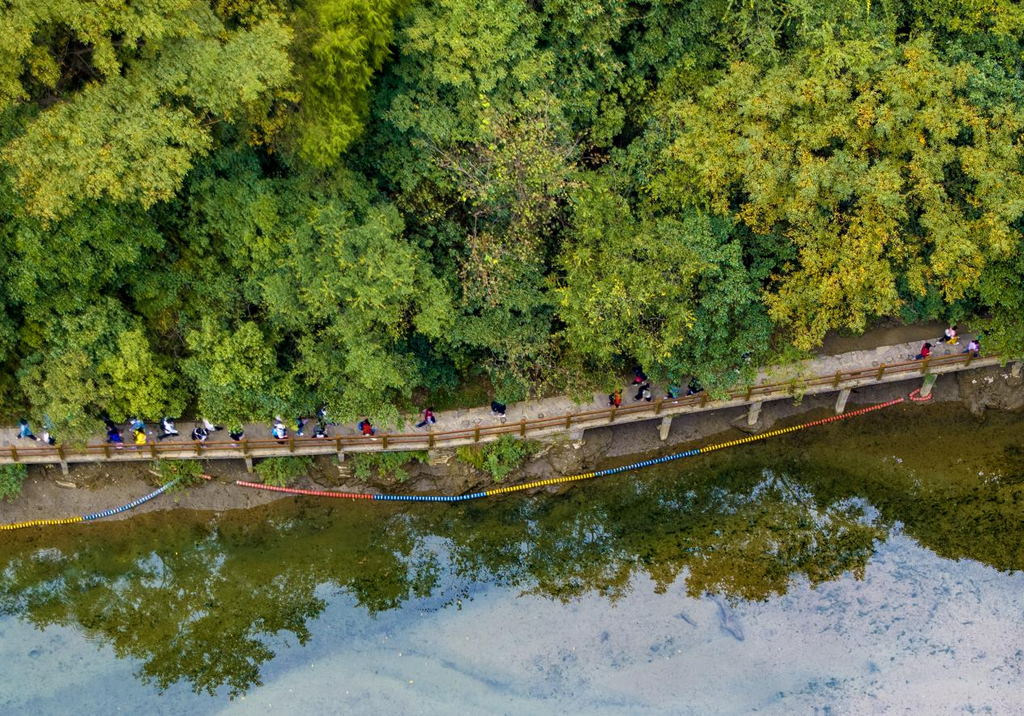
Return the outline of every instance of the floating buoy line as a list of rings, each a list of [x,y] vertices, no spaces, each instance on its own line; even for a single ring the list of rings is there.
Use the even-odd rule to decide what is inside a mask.
[[[619,467],[568,476],[535,481],[518,485],[495,488],[479,492],[461,495],[406,495],[357,493],[269,486],[264,484],[245,481],[235,481],[238,486],[295,495],[341,499],[400,502],[458,502],[502,495],[526,490],[563,484],[618,474],[759,441],[858,416],[903,403],[906,399],[900,398],[885,403],[793,426],[690,450],[668,456],[646,460]],[[1,525],[0,530],[11,530],[40,526],[60,526],[89,522],[119,514],[135,508],[159,496],[179,481],[175,480],[151,493],[118,507],[86,515],[63,518],[33,520]]]

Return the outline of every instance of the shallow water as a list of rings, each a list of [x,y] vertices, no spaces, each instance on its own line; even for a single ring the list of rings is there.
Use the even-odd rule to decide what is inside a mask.
[[[1024,660],[1024,440],[1019,417],[993,414],[982,425],[955,408],[910,406],[795,435],[577,487],[559,496],[518,497],[461,506],[396,506],[300,501],[220,517],[172,512],[63,531],[20,533],[0,546],[0,710],[5,713],[131,711],[182,713],[333,711],[423,713],[883,713],[1020,713]]]

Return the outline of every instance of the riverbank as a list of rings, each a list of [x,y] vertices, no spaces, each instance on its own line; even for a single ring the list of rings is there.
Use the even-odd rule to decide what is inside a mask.
[[[665,455],[722,440],[831,415],[835,396],[808,396],[799,402],[779,401],[764,405],[757,425],[748,427],[745,407],[676,417],[665,442],[660,441],[657,420],[587,430],[583,440],[566,440],[542,446],[537,455],[501,483],[510,485],[624,464],[633,460]],[[0,503],[0,522],[4,523],[89,513],[121,505],[152,491],[157,484],[149,463],[76,465],[66,477],[55,467],[32,467],[20,497],[12,503]],[[459,460],[453,451],[435,451],[429,464],[408,465],[409,478],[403,482],[373,475],[365,481],[352,476],[349,467],[331,458],[316,458],[310,475],[299,479],[296,486],[370,493],[457,494],[493,486],[493,479]],[[124,519],[138,513],[172,510],[215,512],[247,509],[279,500],[298,499],[266,491],[239,488],[231,483],[237,479],[252,479],[241,461],[207,461],[203,468],[213,479],[194,488],[170,494],[110,519]],[[983,419],[985,409],[1020,410],[1024,405],[1022,378],[1012,376],[1008,368],[995,368],[939,377],[932,392],[932,403],[962,403],[964,419]],[[905,396],[920,385],[919,380],[860,388],[852,393],[847,405],[877,404]],[[573,488],[553,485],[548,490],[555,492]],[[917,404],[905,406],[905,410],[928,409]]]

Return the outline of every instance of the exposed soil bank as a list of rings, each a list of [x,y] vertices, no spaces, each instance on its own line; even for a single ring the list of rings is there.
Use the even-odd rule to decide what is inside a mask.
[[[739,437],[745,432],[763,431],[777,424],[789,425],[832,414],[837,395],[808,396],[798,403],[783,401],[764,404],[758,423],[751,429],[746,424],[746,407],[675,417],[666,441],[659,440],[658,420],[588,430],[581,441],[564,440],[545,445],[537,456],[505,480],[505,484],[516,484],[540,478],[572,474],[599,466],[622,465],[637,457],[664,455],[715,441]],[[32,467],[20,497],[14,503],[0,503],[0,523],[89,513],[121,505],[154,490],[157,484],[148,463],[76,465],[68,476],[61,475],[58,468]],[[317,458],[311,476],[299,480],[298,486],[327,486],[361,492],[396,492],[456,494],[493,485],[490,477],[455,459],[454,452],[437,451],[429,465],[411,465],[407,482],[375,478],[364,482],[351,476],[348,466],[338,466],[333,458]],[[195,488],[161,497],[119,517],[145,512],[179,509],[220,512],[253,507],[280,499],[297,499],[278,494],[231,485],[235,479],[252,479],[240,461],[207,461],[204,470],[215,478]],[[1024,408],[1024,380],[1011,375],[1009,368],[994,368],[940,376],[932,390],[932,403],[961,401],[981,421],[987,408],[1014,411]],[[920,379],[858,389],[852,393],[847,404],[875,404],[905,396],[920,385]],[[568,488],[555,486],[549,489],[556,492]]]

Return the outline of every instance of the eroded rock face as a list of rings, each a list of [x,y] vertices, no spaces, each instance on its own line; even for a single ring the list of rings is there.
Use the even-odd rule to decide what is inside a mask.
[[[1009,365],[1005,367],[994,367],[971,371],[965,371],[957,374],[961,400],[975,416],[982,417],[987,408],[1014,411],[1024,409],[1024,376],[1013,376]]]
[[[597,428],[584,432],[585,440],[573,440],[554,443],[543,457],[550,470],[560,475],[569,475],[584,472],[603,458],[612,442],[612,434],[609,428]]]

